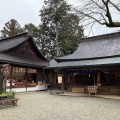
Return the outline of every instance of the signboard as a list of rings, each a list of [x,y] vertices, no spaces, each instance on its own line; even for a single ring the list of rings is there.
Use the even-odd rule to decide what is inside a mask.
[[[7,65],[3,68],[3,72],[5,73],[3,73],[5,77],[9,77],[10,75],[10,67],[11,66]]]
[[[57,73],[59,72],[59,69],[54,69],[54,72]]]
[[[62,83],[62,76],[58,76],[58,83]]]

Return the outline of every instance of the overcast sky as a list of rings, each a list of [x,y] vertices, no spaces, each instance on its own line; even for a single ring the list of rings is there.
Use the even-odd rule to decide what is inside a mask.
[[[18,22],[21,26],[22,27],[25,25],[23,24],[32,23],[36,25],[39,25],[40,24],[40,20],[39,13],[40,10],[44,4],[43,1],[45,0],[0,0],[0,30],[2,30],[2,27],[3,29],[5,23],[12,19],[14,19],[18,21]],[[90,35],[90,36],[102,34],[113,32],[117,31],[119,29],[108,28],[98,25],[97,25],[93,27],[93,31]],[[81,5],[80,0],[69,0],[69,3],[72,5],[77,6],[75,5],[79,6]],[[87,28],[85,30],[85,35],[88,36],[90,30],[91,29]]]

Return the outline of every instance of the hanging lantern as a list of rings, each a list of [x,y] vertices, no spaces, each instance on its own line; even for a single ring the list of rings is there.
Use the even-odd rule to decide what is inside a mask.
[[[62,76],[58,76],[58,83],[62,83]]]
[[[20,72],[21,71],[24,69],[20,68]]]

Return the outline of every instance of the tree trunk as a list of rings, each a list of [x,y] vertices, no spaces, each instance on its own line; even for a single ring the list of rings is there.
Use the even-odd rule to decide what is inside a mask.
[[[58,38],[58,23],[56,21],[56,56],[59,56],[60,55],[59,51],[60,51]]]

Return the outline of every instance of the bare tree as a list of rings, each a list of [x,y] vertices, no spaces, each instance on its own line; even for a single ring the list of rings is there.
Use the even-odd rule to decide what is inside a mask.
[[[108,27],[120,27],[120,18],[119,20],[120,16],[120,0],[85,0],[84,3],[84,4],[81,8],[77,9],[77,13],[79,13],[80,17],[84,22],[87,21],[86,23],[88,24],[92,24],[92,25],[96,22],[102,25],[104,25]]]

